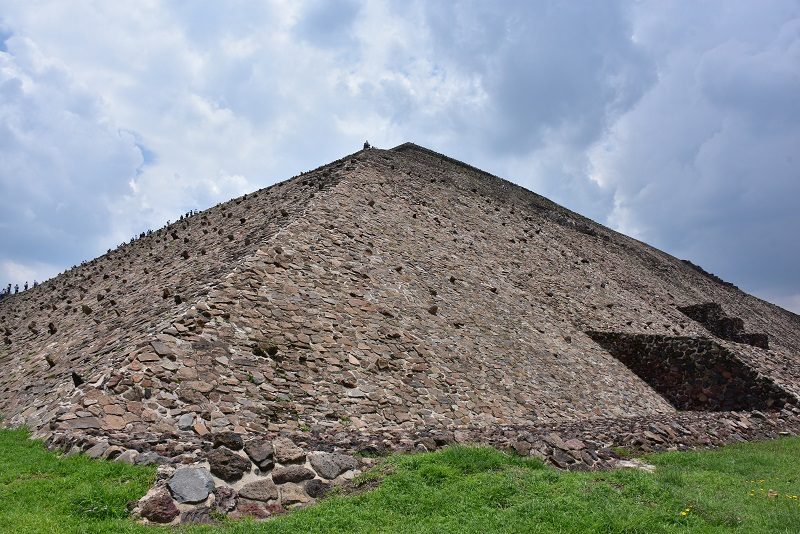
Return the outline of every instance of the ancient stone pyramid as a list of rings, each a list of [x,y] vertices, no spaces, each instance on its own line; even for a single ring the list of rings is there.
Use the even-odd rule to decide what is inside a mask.
[[[718,436],[722,427],[745,438],[755,419],[718,418],[734,410],[792,421],[800,391],[800,316],[746,294],[695,266],[604,227],[509,182],[414,144],[405,144],[390,150],[367,149],[315,170],[190,216],[0,303],[0,412],[7,424],[28,426],[54,446],[89,446],[99,439],[172,458],[202,450],[210,432],[232,431],[244,435],[283,435],[342,447],[435,445],[457,436],[516,444],[523,429],[595,426],[618,429],[601,435],[611,443],[638,421],[643,432],[658,420],[661,441],[671,439],[663,421],[699,421]]]

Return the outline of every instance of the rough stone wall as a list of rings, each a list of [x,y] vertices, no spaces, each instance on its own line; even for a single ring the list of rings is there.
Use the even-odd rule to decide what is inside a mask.
[[[791,396],[745,365],[730,351],[710,340],[701,338],[622,334],[603,332],[589,332],[590,337],[606,349],[669,401],[674,407],[683,410],[720,411],[738,411],[779,409],[792,400]]]
[[[315,216],[296,222],[255,255],[204,302],[214,316],[200,331],[178,337],[194,344],[196,337],[225,340],[217,355],[192,353],[188,359],[208,365],[200,375],[224,378],[238,394],[254,400],[253,410],[232,410],[228,416],[217,394],[221,379],[206,385],[182,384],[177,395],[212,408],[204,411],[214,429],[238,425],[257,431],[263,430],[265,414],[275,430],[310,426],[351,426],[370,430],[390,425],[476,425],[504,422],[555,421],[582,416],[669,411],[669,405],[577,330],[571,336],[531,298],[531,277],[510,280],[521,264],[516,257],[521,251],[517,224],[485,225],[483,216],[496,214],[492,201],[475,194],[466,199],[446,183],[407,175],[393,176],[390,158],[380,167],[357,166],[355,174],[313,208]],[[274,355],[253,348],[274,346]]]
[[[109,389],[107,381],[110,372],[150,343],[153,334],[160,332],[210,290],[243,259],[272,238],[279,229],[302,214],[312,198],[330,188],[339,176],[326,168],[233,200],[177,222],[80,266],[23,293],[6,298],[0,307],[0,329],[4,349],[0,356],[4,371],[0,376],[0,412],[14,424],[26,424],[36,430],[64,409],[59,405],[74,393],[73,372],[88,384],[97,384]],[[141,420],[141,410],[112,410],[112,414],[95,410],[92,415],[116,415]],[[123,423],[117,419],[111,426],[120,427]],[[146,381],[140,386],[152,389]]]
[[[330,491],[332,487],[342,485],[361,472],[362,464],[371,465],[371,460],[361,460],[353,456],[325,451],[306,451],[287,438],[281,437],[272,440],[257,438],[244,441],[240,435],[230,432],[226,432],[212,436],[212,445],[205,461],[189,465],[161,465],[158,469],[156,482],[151,490],[141,499],[133,510],[134,514],[152,523],[215,523],[214,516],[227,515],[233,518],[253,517],[262,519],[283,513],[290,509],[310,504]],[[109,449],[108,444],[100,442],[88,451],[103,456]],[[134,452],[127,460],[138,461],[140,456]]]
[[[721,302],[752,330],[766,331],[775,342],[770,350],[719,343],[788,391],[797,394],[798,317],[713,281],[676,259],[595,224],[517,186],[415,147],[394,151],[368,150],[289,182],[209,210],[75,270],[21,296],[0,302],[0,319],[10,342],[5,360],[11,370],[0,379],[0,409],[15,423],[26,422],[46,434],[94,435],[171,456],[197,455],[210,431],[232,430],[245,434],[307,433],[335,440],[352,432],[391,436],[399,442],[415,428],[490,428],[506,424],[543,424],[607,417],[669,415],[675,409],[646,383],[582,332],[592,330],[697,337],[706,331],[676,308],[697,301]],[[69,375],[73,369],[87,381],[76,389]],[[56,334],[40,328],[57,317]]]

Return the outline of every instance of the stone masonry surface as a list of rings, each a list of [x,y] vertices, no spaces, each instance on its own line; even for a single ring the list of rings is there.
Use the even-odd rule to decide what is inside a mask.
[[[353,451],[426,450],[452,442],[484,442],[543,457],[559,467],[608,467],[614,460],[607,447],[628,440],[644,448],[708,445],[798,432],[796,404],[800,391],[800,317],[722,283],[682,261],[590,221],[518,186],[416,145],[406,144],[391,150],[367,149],[279,184],[190,216],[0,303],[0,412],[7,424],[28,426],[51,446],[124,461],[163,463],[160,481],[140,510],[162,521],[205,521],[213,511],[263,517],[308,504],[364,467]],[[680,401],[636,370],[635,360],[666,361],[670,338],[683,340],[696,354],[718,353],[731,392],[750,391],[754,402],[734,403],[697,373],[699,358],[684,360],[674,380],[702,384],[682,397],[713,399],[714,408]],[[688,317],[685,308],[709,302],[719,307],[719,317],[734,317],[737,332],[760,332],[770,344],[741,344]],[[649,339],[646,350],[627,350],[626,362],[612,344],[590,333],[613,333],[617,340]]]
[[[780,408],[792,400],[785,392],[741,363],[730,351],[707,339],[699,338],[588,332],[589,336],[610,352],[667,399],[676,408],[686,410],[763,410]]]

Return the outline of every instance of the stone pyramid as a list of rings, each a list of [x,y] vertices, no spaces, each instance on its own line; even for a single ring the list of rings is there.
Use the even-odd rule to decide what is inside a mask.
[[[800,393],[800,317],[747,294],[699,268],[593,222],[519,186],[419,146],[407,143],[390,150],[369,149],[175,222],[0,303],[0,412],[6,424],[27,426],[53,446],[84,448],[103,442],[168,458],[201,457],[212,434],[289,436],[308,445],[344,448],[429,448],[454,440],[498,443],[528,453],[536,429],[548,429],[550,452],[576,450],[563,446],[567,437],[597,438],[607,445],[633,438],[654,446],[685,441],[746,438],[795,431]],[[581,461],[575,453],[563,463]]]

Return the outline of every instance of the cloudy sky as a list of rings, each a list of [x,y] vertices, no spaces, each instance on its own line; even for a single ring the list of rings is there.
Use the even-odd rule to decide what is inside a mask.
[[[605,224],[700,265],[760,297],[800,313],[800,1],[763,0],[679,1],[395,1],[249,1],[139,0],[135,2],[0,0],[0,284],[47,278],[146,229],[158,227],[189,209],[201,209],[354,152],[365,139],[382,148],[410,140],[501,175]]]

